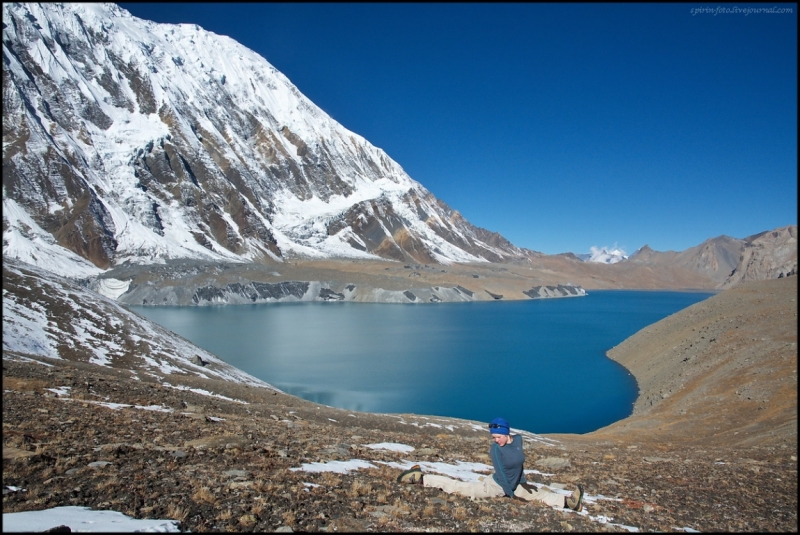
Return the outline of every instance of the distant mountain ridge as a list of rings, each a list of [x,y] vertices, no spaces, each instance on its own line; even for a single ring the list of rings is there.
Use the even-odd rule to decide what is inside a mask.
[[[630,262],[647,264],[674,265],[701,272],[719,283],[724,282],[738,264],[745,241],[727,236],[720,236],[715,238],[711,238],[696,246],[680,252],[671,251],[659,252],[652,249],[646,244],[629,258]]]
[[[332,120],[262,57],[227,37],[215,35],[194,25],[157,24],[139,19],[113,4],[49,3],[3,4],[3,35],[4,213],[18,214],[20,208],[31,221],[6,216],[10,231],[51,235],[55,242],[102,269],[125,262],[147,263],[172,258],[242,261],[304,257],[380,258],[429,263],[484,262],[524,256],[524,252],[498,234],[475,227],[406,174],[386,153]]]
[[[645,245],[629,258],[629,262],[641,264],[681,267],[711,277],[722,289],[732,286],[739,282],[779,278],[785,276],[797,275],[797,225],[790,225],[741,239],[724,236],[708,239],[699,245],[680,252],[658,252]]]

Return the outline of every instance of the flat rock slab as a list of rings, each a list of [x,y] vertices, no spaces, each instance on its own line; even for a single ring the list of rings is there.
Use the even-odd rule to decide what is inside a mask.
[[[35,452],[33,452],[13,447],[3,446],[2,451],[2,459],[16,459],[25,458],[37,455]]]
[[[557,470],[569,467],[571,464],[569,460],[565,458],[559,457],[549,457],[541,459],[534,462],[535,465],[544,468],[555,470]]]

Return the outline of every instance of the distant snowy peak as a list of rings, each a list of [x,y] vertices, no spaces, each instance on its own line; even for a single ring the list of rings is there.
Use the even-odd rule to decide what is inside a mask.
[[[625,252],[615,246],[610,248],[591,246],[589,255],[577,255],[583,260],[587,262],[613,264],[629,259]]]
[[[176,257],[249,262],[260,258],[313,257],[363,257],[437,263],[497,261],[525,254],[498,234],[475,227],[407,175],[386,153],[334,121],[262,57],[229,38],[210,33],[195,25],[157,24],[139,19],[113,4],[66,3],[3,3],[4,253],[29,260],[37,244],[22,244],[26,236],[47,234],[53,238],[37,249],[63,248],[103,269],[125,262],[150,263]],[[7,247],[6,233],[13,233],[13,247]]]

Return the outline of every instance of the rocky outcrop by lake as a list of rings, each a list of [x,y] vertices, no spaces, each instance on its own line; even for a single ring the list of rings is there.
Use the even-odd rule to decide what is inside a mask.
[[[581,286],[570,283],[551,285],[531,285],[534,279],[523,276],[524,270],[490,265],[450,266],[372,262],[285,263],[268,266],[237,264],[209,264],[200,262],[182,261],[155,266],[121,265],[99,278],[84,282],[87,286],[123,304],[153,306],[163,305],[180,306],[228,305],[262,303],[329,301],[416,304],[497,300],[512,300],[583,296],[587,293]]]
[[[534,299],[558,297],[570,297],[585,296],[586,292],[582,287],[571,285],[559,285],[555,286],[537,286],[522,293]]]
[[[415,288],[411,290],[389,290],[381,288],[365,288],[351,284],[312,281],[284,281],[275,283],[250,282],[243,284],[238,282],[219,287],[212,285],[203,286],[195,290],[191,300],[191,305],[228,305],[262,303],[340,301],[351,301],[385,303],[425,303],[462,302],[475,300],[475,293],[460,286],[446,287]],[[140,300],[142,305],[172,304],[177,302],[177,296],[172,288],[155,289],[134,287],[120,299],[132,304]],[[496,299],[501,299],[502,295],[489,294]]]

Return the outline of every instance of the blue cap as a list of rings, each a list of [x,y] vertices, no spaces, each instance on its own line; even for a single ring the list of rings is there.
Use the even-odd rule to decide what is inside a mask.
[[[509,435],[510,431],[510,427],[508,423],[505,419],[499,417],[492,420],[489,425],[489,429],[491,434]]]

